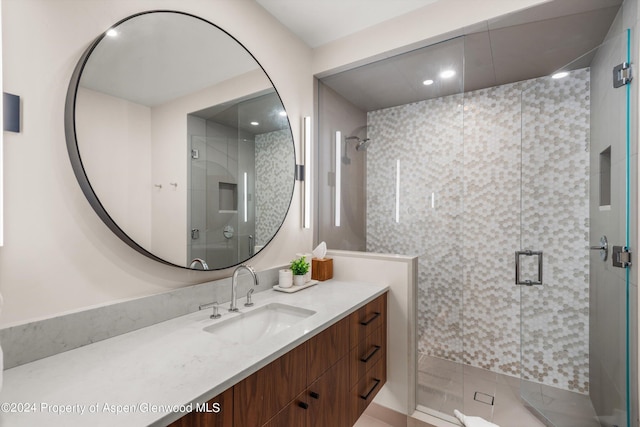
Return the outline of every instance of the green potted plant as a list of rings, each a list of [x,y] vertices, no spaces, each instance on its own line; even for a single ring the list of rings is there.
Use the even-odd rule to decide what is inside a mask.
[[[306,281],[306,274],[309,270],[310,266],[306,260],[304,256],[297,259],[294,259],[291,263],[290,268],[293,274],[294,285],[298,286],[303,285]]]

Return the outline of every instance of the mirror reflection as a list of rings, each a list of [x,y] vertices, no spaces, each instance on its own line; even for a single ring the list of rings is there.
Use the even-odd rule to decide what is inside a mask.
[[[248,259],[264,246],[278,230],[289,205],[286,192],[290,187],[290,173],[294,167],[293,145],[285,111],[274,91],[265,94],[227,104],[223,104],[189,114],[187,125],[190,143],[190,175],[191,181],[189,194],[190,243],[188,250],[190,259],[200,258],[206,261],[209,268],[233,265],[239,259]]]
[[[88,184],[83,189],[94,209],[110,228],[136,250],[159,261],[183,267],[218,269],[232,266],[251,258],[272,239],[286,216],[293,192],[295,161],[293,141],[286,112],[268,77],[247,50],[228,34],[206,21],[190,15],[174,12],[150,12],[127,18],[100,37],[89,50],[80,74],[75,95],[75,136],[81,167],[73,166],[82,186],[85,175]],[[193,259],[202,260],[192,266]]]

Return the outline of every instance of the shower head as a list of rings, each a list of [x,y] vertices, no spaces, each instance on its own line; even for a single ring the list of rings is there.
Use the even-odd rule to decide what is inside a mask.
[[[359,151],[366,151],[366,150],[369,145],[371,141],[369,138],[366,138],[362,140],[358,142],[358,143],[356,146],[356,150]]]
[[[357,142],[356,149],[358,151],[366,151],[366,150],[369,145],[371,141],[369,138],[360,139],[358,136],[350,136],[346,138],[345,139],[346,142],[352,141],[356,141]]]

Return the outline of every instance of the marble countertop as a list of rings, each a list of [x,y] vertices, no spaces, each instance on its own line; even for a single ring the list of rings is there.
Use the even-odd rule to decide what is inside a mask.
[[[222,319],[210,320],[211,310],[196,312],[4,371],[4,381],[0,397],[0,426],[14,427],[39,425],[56,426],[164,426],[181,417],[175,410],[192,402],[204,402],[217,395],[298,345],[388,290],[388,286],[370,283],[330,280],[296,293],[287,294],[270,290],[253,295],[254,306],[248,309],[243,306],[244,298],[238,300],[238,306],[243,313],[275,301],[315,311],[314,315],[304,319],[268,340],[259,340],[249,345],[222,343],[212,335],[203,331],[204,327],[237,315],[227,313],[228,303],[220,307]]]

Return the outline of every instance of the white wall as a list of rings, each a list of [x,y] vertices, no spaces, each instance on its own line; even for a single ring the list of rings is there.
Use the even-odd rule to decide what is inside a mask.
[[[138,254],[115,237],[99,219],[86,201],[72,172],[66,149],[63,121],[65,97],[71,74],[81,54],[95,37],[116,22],[136,12],[155,9],[173,9],[195,14],[213,22],[232,34],[252,52],[268,73],[279,91],[289,115],[296,144],[300,141],[300,117],[312,113],[312,85],[310,75],[310,51],[253,1],[221,0],[91,0],[4,0],[2,4],[3,34],[4,90],[22,96],[22,133],[5,135],[5,246],[0,249],[0,289],[5,299],[0,325],[4,326],[133,297],[149,295],[190,284],[199,283],[230,275],[229,271],[201,273],[161,265]],[[287,263],[293,253],[309,251],[311,245],[311,232],[300,230],[300,193],[297,187],[289,214],[272,247],[259,254],[251,263],[259,269]]]
[[[77,91],[76,109],[77,113],[76,130],[82,161],[94,191],[113,219],[134,240],[145,247],[150,247],[151,239],[151,229],[150,225],[152,188],[151,175],[151,111],[148,107],[81,87]]]
[[[415,323],[416,283],[418,263],[417,257],[345,251],[329,251],[328,256],[333,259],[334,278],[340,280],[359,280],[385,284],[390,287],[387,303],[387,382],[373,401],[378,404],[404,414],[411,414],[415,408],[415,382],[416,374]]]

